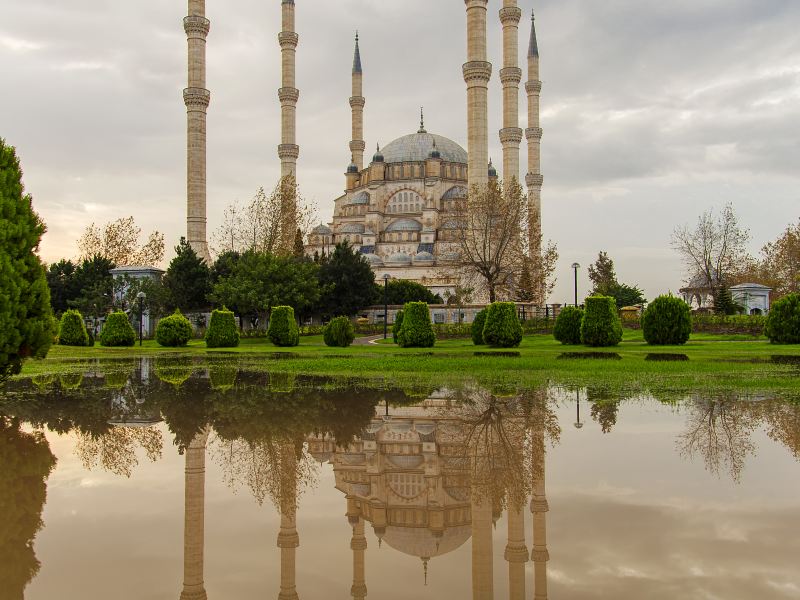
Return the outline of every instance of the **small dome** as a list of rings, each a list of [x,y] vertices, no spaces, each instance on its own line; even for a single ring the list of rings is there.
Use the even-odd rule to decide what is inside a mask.
[[[409,265],[413,262],[410,256],[404,253],[395,253],[388,257],[385,264],[398,265]]]
[[[381,152],[379,144],[377,147],[376,153],[373,157],[373,162],[378,163],[383,163],[385,159],[384,160],[384,156]]]
[[[312,234],[321,235],[331,235],[332,231],[327,225],[321,224],[312,230]]]
[[[358,167],[356,164],[352,163],[347,167],[347,172],[348,174],[357,173],[359,172]]]
[[[411,231],[418,232],[422,230],[422,225],[417,221],[413,219],[400,219],[393,222],[387,227],[386,232],[406,232]]]
[[[466,199],[468,193],[467,188],[463,186],[454,186],[448,190],[442,197],[443,200]]]
[[[366,192],[362,191],[350,200],[350,204],[355,205],[368,205],[370,201],[370,195]]]
[[[381,266],[384,264],[382,259],[378,256],[374,254],[362,254],[363,258],[372,266]]]
[[[365,231],[365,227],[363,224],[355,223],[346,223],[339,229],[339,233],[359,234],[363,234]]]
[[[488,168],[488,176],[491,177],[497,177],[497,172],[490,159],[490,162]]]
[[[430,263],[434,262],[435,258],[431,253],[427,252],[419,252],[413,257],[413,261],[415,264],[420,263]]]

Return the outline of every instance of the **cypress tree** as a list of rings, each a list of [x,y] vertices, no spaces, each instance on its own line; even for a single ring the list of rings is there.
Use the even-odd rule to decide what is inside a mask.
[[[47,228],[32,208],[32,197],[24,192],[21,167],[15,150],[0,138],[0,290],[0,379],[20,371],[23,360],[28,357],[42,358],[46,355],[53,340],[53,324],[49,290],[45,269],[37,253],[41,237]]]
[[[210,270],[208,265],[200,258],[188,243],[185,238],[181,238],[179,245],[175,249],[176,255],[171,262],[164,277],[163,283],[169,294],[169,304],[172,309],[177,308],[187,312],[207,307],[209,303],[206,298],[210,291]]]

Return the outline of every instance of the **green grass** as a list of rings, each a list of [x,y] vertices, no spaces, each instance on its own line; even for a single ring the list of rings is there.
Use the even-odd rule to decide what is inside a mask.
[[[247,369],[329,376],[403,385],[422,384],[448,385],[473,380],[485,385],[524,387],[548,383],[569,386],[605,386],[632,391],[657,389],[663,391],[696,389],[768,391],[773,390],[800,391],[800,366],[788,364],[776,364],[770,358],[775,355],[800,357],[800,346],[775,346],[762,339],[747,336],[698,334],[685,346],[652,347],[645,344],[640,331],[626,330],[622,344],[614,348],[596,350],[580,346],[562,346],[550,336],[538,335],[526,336],[518,350],[519,356],[505,356],[506,351],[474,346],[469,339],[439,341],[433,349],[401,349],[389,342],[332,349],[325,346],[321,336],[304,337],[297,348],[278,348],[264,339],[243,339],[240,348],[208,351],[202,341],[194,341],[183,349],[165,349],[148,340],[142,348],[78,348],[54,347],[45,361],[27,361],[21,377],[83,370],[94,359],[110,360],[148,356],[193,355],[198,359],[205,357],[212,361],[224,357]],[[564,359],[559,356],[566,352],[596,352],[619,354],[622,360]],[[684,354],[690,360],[683,362],[654,362],[646,360],[649,354]],[[275,360],[287,355],[293,360]]]

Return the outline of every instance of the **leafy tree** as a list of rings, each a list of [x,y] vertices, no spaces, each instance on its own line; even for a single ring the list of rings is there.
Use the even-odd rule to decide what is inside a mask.
[[[124,310],[130,310],[138,320],[139,310],[138,293],[143,292],[146,297],[143,307],[152,317],[159,317],[169,314],[171,306],[170,295],[160,278],[156,279],[149,277],[136,278],[125,275],[114,280],[115,296],[117,300],[117,308]]]
[[[86,230],[78,242],[81,260],[89,260],[97,256],[105,258],[119,266],[156,266],[162,262],[164,255],[164,235],[156,231],[150,234],[146,243],[139,246],[141,229],[136,225],[133,216],[119,219],[99,227],[92,223]]]
[[[588,267],[589,277],[593,284],[593,289],[596,291],[602,288],[611,286],[617,283],[617,279],[613,260],[609,256],[607,252],[601,250],[595,263]]]
[[[791,294],[776,302],[773,306],[767,319],[765,330],[765,334],[773,344],[800,344],[800,294]]]
[[[800,220],[797,225],[788,227],[776,240],[768,243],[762,248],[760,257],[738,273],[736,279],[737,283],[756,282],[765,284],[772,288],[771,296],[774,301],[790,294],[800,292]]]
[[[629,306],[634,306],[646,303],[643,291],[637,286],[632,286],[625,284],[619,283],[615,281],[609,285],[605,285],[595,289],[593,294],[607,296],[614,298],[618,309]]]
[[[425,302],[429,304],[444,304],[442,297],[433,293],[426,287],[418,283],[407,280],[399,279],[394,279],[389,281],[386,287],[386,295],[389,305],[403,305],[409,302]],[[376,287],[375,298],[383,302],[384,294],[383,286],[375,284]]]
[[[20,370],[24,359],[29,357],[42,358],[47,354],[54,336],[50,294],[44,267],[37,254],[40,240],[46,228],[37,214],[33,211],[31,196],[24,193],[21,168],[15,150],[0,139],[0,380]]]
[[[536,285],[534,281],[529,260],[524,260],[523,262],[514,296],[515,300],[519,302],[533,302],[536,297]]]
[[[328,317],[341,315],[352,316],[365,307],[378,302],[381,297],[376,295],[375,276],[369,264],[361,254],[355,252],[347,242],[339,243],[330,257],[319,265],[319,285],[321,292],[318,306],[321,314]]]
[[[81,290],[76,279],[77,266],[70,260],[63,259],[58,262],[50,264],[46,275],[51,298],[51,304],[53,311],[56,315],[60,315],[70,308],[69,302],[74,300],[80,296]]]
[[[168,302],[169,308],[177,308],[188,312],[208,307],[207,297],[211,290],[210,283],[210,267],[196,253],[188,243],[185,238],[181,238],[179,244],[175,249],[176,255],[170,263],[163,280],[163,284],[169,296]]]

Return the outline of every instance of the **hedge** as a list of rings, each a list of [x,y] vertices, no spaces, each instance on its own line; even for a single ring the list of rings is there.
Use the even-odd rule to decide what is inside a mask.
[[[226,348],[237,347],[240,341],[240,337],[233,312],[223,308],[222,310],[214,310],[205,336],[206,344],[208,348]]]
[[[773,344],[800,344],[800,294],[795,293],[786,296],[773,304],[767,318],[764,332]]]
[[[512,302],[495,302],[487,308],[486,320],[482,335],[484,342],[492,347],[506,348],[519,346],[523,336],[523,330],[517,314],[516,305]]]
[[[413,302],[405,304],[403,311],[404,314],[401,326],[397,336],[399,347],[433,347],[435,343],[436,338],[430,318],[430,311],[427,303],[421,302]]]
[[[403,310],[398,311],[393,324],[392,329],[392,333],[393,341],[396,345],[398,342],[398,336],[402,326],[404,318],[404,314]]]
[[[593,296],[587,298],[585,302],[586,309],[581,326],[581,340],[583,344],[593,347],[606,347],[618,345],[622,339],[622,327],[614,298],[603,296]]]
[[[556,320],[553,333],[555,339],[565,345],[577,345],[581,344],[581,328],[584,312],[581,308],[573,306],[566,306],[560,312]]]
[[[641,318],[642,330],[646,342],[651,345],[683,345],[690,339],[692,327],[690,306],[680,299],[669,295],[659,297],[649,304]]]
[[[160,320],[156,328],[155,337],[158,344],[164,347],[181,347],[186,346],[191,339],[193,334],[190,321],[177,310],[174,314],[170,316]]]
[[[100,335],[100,345],[106,347],[130,347],[135,345],[136,339],[136,334],[127,316],[124,312],[119,311],[110,314],[107,318]]]
[[[475,345],[484,345],[485,343],[483,336],[483,332],[485,325],[487,313],[487,309],[485,308],[476,314],[470,330],[472,340]]]
[[[280,306],[272,308],[267,336],[273,344],[280,347],[293,347],[299,345],[299,328],[296,322],[293,308],[289,306]]]
[[[76,310],[67,310],[62,316],[59,324],[58,333],[58,344],[65,346],[70,346],[81,347],[90,345],[90,339],[82,316],[80,312]]]
[[[350,319],[344,316],[340,316],[330,321],[324,328],[323,336],[326,346],[333,347],[349,347],[353,342],[355,338],[354,328]]]

